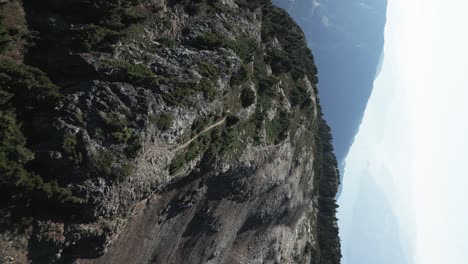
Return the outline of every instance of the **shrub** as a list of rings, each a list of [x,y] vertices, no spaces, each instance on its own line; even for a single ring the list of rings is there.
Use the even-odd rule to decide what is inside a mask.
[[[176,39],[166,38],[162,38],[158,40],[164,47],[171,48],[175,48],[180,45],[179,41],[175,40]]]
[[[200,80],[200,82],[196,85],[197,90],[202,92],[206,99],[212,101],[216,95],[216,88],[214,84],[211,80],[204,78]]]
[[[82,161],[82,155],[76,148],[78,143],[75,135],[73,134],[68,133],[64,135],[64,137],[62,147],[68,159],[77,163],[78,163]]]
[[[25,164],[34,158],[34,154],[30,150],[26,148],[26,139],[22,132],[14,114],[9,112],[0,111],[0,183],[3,185],[14,185],[18,179],[25,179],[31,176],[24,167]]]
[[[226,118],[226,126],[229,127],[233,126],[239,122],[240,121],[239,117],[236,116],[232,114],[228,114]]]
[[[233,40],[229,39],[219,33],[207,32],[198,36],[195,41],[195,45],[198,49],[202,49],[213,50],[221,47],[226,48],[232,49],[244,62],[248,62],[252,56],[258,48],[258,44],[254,39],[250,38],[240,38],[237,40]]]
[[[141,139],[139,135],[134,134],[126,143],[127,144],[124,150],[125,155],[129,158],[136,158],[142,148]]]
[[[262,9],[264,12],[262,28],[262,40],[269,40],[275,37],[277,38],[285,52],[274,50],[269,54],[270,58],[269,59],[272,64],[272,69],[277,73],[287,72],[294,80],[301,79],[306,75],[311,81],[315,82],[316,80],[317,69],[314,65],[314,60],[311,52],[304,43],[305,43],[305,38],[300,28],[285,11],[277,8],[266,7]]]
[[[256,96],[254,91],[250,88],[248,87],[244,87],[242,90],[240,98],[241,99],[241,103],[244,108],[246,108],[250,106],[255,103]]]
[[[210,138],[206,136],[201,136],[196,140],[194,141],[189,145],[187,150],[183,153],[177,155],[173,158],[169,167],[169,171],[171,175],[179,171],[184,165],[193,160],[197,157],[202,153],[205,152],[208,147],[210,143]]]
[[[6,59],[0,59],[0,92],[2,95],[3,107],[15,107],[17,112],[21,114],[34,112],[39,110],[48,111],[59,105],[63,98],[63,97],[59,92],[59,87],[53,84],[44,72],[34,67],[27,66],[23,64],[19,64]]]
[[[119,167],[115,176],[115,179],[119,182],[121,182],[127,179],[134,171],[134,166],[130,164],[124,164]]]
[[[169,167],[169,172],[170,174],[174,174],[180,170],[184,165],[186,163],[185,160],[185,155],[181,154],[177,155],[171,160],[171,163]]]
[[[252,75],[247,68],[245,64],[242,64],[240,68],[236,74],[231,78],[230,82],[231,86],[236,85],[240,85],[244,84],[247,80],[251,79]]]
[[[78,22],[86,25],[80,32],[77,40],[81,44],[81,48],[88,52],[104,46],[115,43],[125,35],[124,29],[130,25],[138,22],[144,19],[144,17],[137,14],[131,9],[142,1],[138,0],[95,0],[93,1],[83,1],[77,4],[80,6],[71,12],[68,12],[67,18],[76,23]]]
[[[90,170],[93,175],[97,177],[108,177],[112,175],[112,169],[116,161],[116,157],[110,152],[106,150],[102,149],[101,149],[97,151],[97,152],[93,157],[90,164]]]
[[[161,113],[154,121],[156,126],[159,130],[164,131],[168,130],[173,124],[173,117],[171,114],[167,113]]]
[[[290,115],[285,111],[280,111],[278,115],[272,120],[273,128],[276,137],[275,138],[275,144],[277,144],[282,141],[286,139],[288,137],[288,133],[290,124]]]
[[[0,13],[0,52],[1,52],[5,51],[9,44],[10,40],[7,30],[5,30],[3,23],[3,17]],[[0,3],[0,12],[2,11],[2,7]]]
[[[124,69],[127,76],[129,82],[138,85],[151,83],[155,81],[156,77],[152,71],[146,65],[142,64],[129,64]]]
[[[112,113],[107,113],[101,115],[106,126],[109,130],[114,131],[121,131],[127,127],[128,126],[128,122],[125,116],[117,112],[110,112]]]
[[[205,62],[201,62],[198,66],[199,68],[199,72],[202,76],[207,78],[211,80],[215,80],[217,79],[219,75],[219,71],[218,70],[214,64]]]
[[[189,97],[198,93],[201,92],[207,100],[213,100],[216,95],[216,87],[214,83],[210,80],[206,78],[203,78],[197,83],[191,81],[171,79],[164,80],[168,85],[172,86],[172,90],[166,93],[163,93],[162,96],[163,100],[170,105],[179,106],[188,102]]]
[[[25,167],[29,161],[34,160],[34,154],[26,146],[26,139],[23,135],[19,125],[14,114],[9,112],[0,111],[0,190],[7,193],[10,199],[21,198],[28,200],[35,195],[42,199],[46,199],[58,203],[66,203],[70,202],[77,203],[82,201],[73,196],[70,189],[61,187],[54,181],[50,182],[46,182],[37,174],[28,171]]]
[[[227,42],[227,38],[222,35],[218,33],[207,32],[200,35],[196,38],[195,45],[198,49],[208,49],[206,50],[215,49],[220,47],[224,47]]]
[[[244,63],[247,62],[251,61],[252,55],[257,51],[258,47],[258,45],[255,39],[249,38],[247,38],[243,37],[245,38],[240,38],[236,41],[229,41],[225,44],[226,46],[227,47],[232,49]]]
[[[123,61],[111,60],[107,60],[103,62],[103,67],[107,68],[116,72],[111,78],[112,81],[118,81],[130,83],[136,85],[151,85],[157,83],[158,79],[151,69],[147,65],[143,64],[131,64]]]
[[[116,141],[119,143],[126,143],[132,136],[132,130],[126,127],[120,131],[115,132],[112,134],[115,141]]]
[[[210,124],[211,120],[211,118],[209,118],[199,117],[193,121],[191,128],[192,132],[192,136],[194,136],[202,131],[203,131],[204,128]]]
[[[122,36],[122,34],[116,31],[103,27],[91,24],[86,26],[80,31],[78,36],[78,40],[81,44],[81,48],[88,52],[104,45],[105,44],[113,44],[117,42]]]
[[[308,91],[305,88],[305,87],[298,82],[296,82],[292,87],[290,91],[290,98],[292,106],[300,105],[304,105],[306,103],[307,99],[310,99],[310,95]]]

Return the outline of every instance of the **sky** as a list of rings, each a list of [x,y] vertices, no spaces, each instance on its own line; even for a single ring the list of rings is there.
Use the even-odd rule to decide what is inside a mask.
[[[468,174],[465,167],[468,160],[468,16],[468,0],[390,0],[388,4],[383,66],[381,72],[375,80],[374,88],[358,133],[345,162],[343,192],[339,199],[340,208],[338,213],[344,259],[343,264],[371,264],[369,255],[386,254],[395,250],[395,240],[401,247],[401,253],[398,257],[411,264],[468,264]],[[368,217],[376,209],[365,200],[373,199],[378,194],[389,203],[380,217]],[[363,248],[387,243],[387,238],[393,241],[387,244],[388,253],[376,250],[356,255]],[[369,226],[368,231],[373,233],[373,238],[366,237],[366,228],[356,235],[356,223]],[[383,256],[373,256],[375,260]]]

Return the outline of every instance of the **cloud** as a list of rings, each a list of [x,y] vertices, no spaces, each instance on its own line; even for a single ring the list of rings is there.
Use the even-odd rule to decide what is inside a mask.
[[[323,25],[327,28],[329,28],[331,25],[330,19],[326,16],[324,16],[326,15],[322,16],[321,21]]]

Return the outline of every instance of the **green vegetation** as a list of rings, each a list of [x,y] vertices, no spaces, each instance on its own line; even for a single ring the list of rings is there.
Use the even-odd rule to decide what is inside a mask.
[[[139,135],[134,131],[128,127],[128,122],[125,116],[117,112],[112,112],[108,114],[101,114],[101,118],[102,117],[107,129],[107,133],[110,133],[111,139],[117,143],[125,145],[124,154],[129,158],[136,158],[138,154],[142,147],[141,143],[141,139]],[[100,131],[101,134],[105,131]]]
[[[127,127],[128,126],[128,122],[125,116],[118,112],[113,111],[115,112],[105,113],[101,113],[101,118],[102,118],[107,129],[113,131],[118,131],[123,129]]]
[[[278,39],[283,49],[289,52],[283,52],[278,50],[274,50],[268,54],[268,60],[276,74],[287,71],[294,80],[303,78],[306,75],[314,84],[318,81],[316,77],[317,71],[311,51],[304,43],[306,43],[302,30],[285,11],[280,9],[269,6],[268,8],[263,8],[264,14],[262,28],[262,40],[267,41],[275,37]]]
[[[171,175],[177,173],[186,163],[185,155],[183,154],[178,154],[180,155],[176,155],[171,161],[171,162],[169,166],[169,172]]]
[[[207,50],[216,49],[220,47],[225,47],[227,42],[228,42],[227,38],[222,35],[217,33],[208,32],[202,34],[197,37],[196,41],[195,46],[200,49],[205,49]]]
[[[231,86],[237,85],[241,85],[245,83],[247,81],[252,79],[252,72],[250,71],[249,70],[245,64],[242,64],[239,70],[231,79]]]
[[[169,38],[162,38],[158,40],[164,47],[169,48],[175,48],[181,44],[177,40]]]
[[[242,144],[239,140],[239,134],[241,125],[237,121],[234,123],[238,125],[231,124],[231,126],[224,128],[217,128],[212,130],[210,134],[210,143],[209,147],[205,153],[203,159],[203,163],[209,165],[207,166],[212,166],[217,159],[218,161],[220,157],[229,158],[230,156],[233,157],[236,152],[241,149]]]
[[[90,165],[90,171],[93,176],[98,177],[109,177],[112,175],[112,171],[113,167],[116,162],[116,157],[110,152],[106,150],[100,148],[91,160]]]
[[[266,123],[266,127],[267,135],[268,139],[275,144],[277,144],[284,140],[288,137],[288,133],[290,126],[290,116],[287,112],[283,111],[280,111],[278,115],[274,117],[271,121]]]
[[[298,79],[295,83],[291,84],[290,96],[290,100],[293,107],[299,105],[303,106],[302,105],[306,104],[309,99],[310,101],[310,94],[306,89],[302,81]]]
[[[314,152],[314,170],[316,173],[316,185],[318,185],[318,206],[319,210],[318,217],[318,239],[320,250],[320,264],[329,264],[340,263],[341,256],[341,251],[340,240],[338,235],[338,231],[336,212],[338,206],[336,202],[336,196],[340,182],[339,170],[337,171],[338,166],[336,158],[333,152],[331,129],[322,117],[320,105],[318,103],[320,116],[318,122],[315,123],[314,132],[315,137]]]
[[[189,145],[185,152],[180,153],[173,158],[169,167],[169,171],[172,175],[177,172],[189,162],[202,155],[202,163],[208,165],[217,160],[222,156],[225,157],[233,153],[240,148],[239,134],[240,132],[241,123],[238,117],[231,114],[227,114],[225,127],[215,127],[211,130],[201,135]],[[195,137],[211,125],[219,121],[213,116],[209,117],[199,118],[194,121],[191,128],[191,137]]]
[[[212,117],[200,117],[196,119],[195,119],[193,123],[192,122],[191,131],[192,131],[191,135],[194,136],[201,132],[214,121]]]
[[[153,121],[157,128],[162,131],[166,131],[167,130],[173,125],[174,119],[172,115],[168,113],[161,113],[161,114],[153,119]]]
[[[121,182],[127,179],[130,175],[134,173],[135,167],[130,164],[123,164],[118,168],[116,173],[115,178],[118,182]]]
[[[59,87],[58,87],[52,83],[45,73],[36,68],[16,63],[12,61],[4,59],[0,59],[0,93],[2,104],[2,108],[14,108],[18,114],[22,116],[30,114],[36,111],[50,111],[61,103],[62,97],[59,92]]]
[[[77,163],[81,163],[82,161],[82,153],[77,150],[77,146],[78,142],[75,135],[73,134],[68,133],[64,136],[62,148],[68,159]]]
[[[103,67],[107,68],[116,72],[111,76],[111,81],[117,81],[130,83],[136,85],[143,85],[141,86],[149,85],[153,85],[158,83],[158,79],[151,69],[147,66],[143,64],[131,64],[126,62],[113,60],[108,60],[104,62]]]
[[[272,76],[268,76],[270,77],[263,78],[258,80],[258,93],[260,106],[262,107],[264,111],[268,111],[269,108],[270,110],[272,100],[276,98],[278,95],[277,91],[275,86],[276,86],[279,81],[278,77]]]
[[[215,98],[216,94],[216,89],[215,84],[211,80],[204,78],[200,80],[196,87],[197,90],[202,92],[205,98],[211,101]]]
[[[212,50],[220,48],[220,47],[232,49],[244,62],[248,62],[251,58],[254,53],[258,48],[257,42],[253,39],[249,38],[239,38],[237,41],[229,39],[219,33],[207,32],[200,35],[196,38],[195,45],[198,49]]]
[[[219,75],[219,71],[218,70],[214,64],[205,62],[201,62],[198,67],[199,67],[199,73],[204,77],[211,80],[215,80],[217,79]]]
[[[173,87],[173,88],[170,92],[162,94],[163,100],[170,105],[176,106],[180,106],[188,103],[189,97],[198,93],[202,93],[207,100],[211,101],[215,98],[216,94],[216,88],[214,82],[206,78],[203,78],[197,83],[190,81],[174,79],[166,79],[161,81],[169,85]]]
[[[133,134],[126,142],[126,146],[124,150],[125,155],[129,158],[136,158],[140,152],[141,148],[142,150],[141,138],[139,135],[135,134]]]
[[[26,139],[23,134],[20,126],[17,122],[16,117],[13,113],[1,111],[0,114],[0,176],[1,174],[0,181],[2,187],[7,187],[15,186],[19,183],[21,184],[27,182],[29,180],[33,181],[33,176],[25,169],[24,165],[33,159],[34,155],[26,146]]]
[[[231,49],[241,58],[243,62],[250,62],[252,59],[253,54],[258,50],[258,44],[255,39],[242,37],[244,38],[240,38],[236,41],[231,41],[227,43],[227,47]]]
[[[126,127],[121,130],[113,133],[112,134],[112,135],[115,141],[116,141],[119,143],[127,143],[131,138],[133,134],[131,129],[130,129]]]
[[[78,40],[81,44],[81,48],[85,51],[90,51],[104,47],[107,45],[113,44],[126,35],[124,29],[135,23],[144,19],[144,17],[137,14],[133,8],[135,6],[141,2],[141,0],[97,0],[93,1],[83,1],[74,14],[71,14],[73,20],[77,20],[86,24],[80,32]]]
[[[244,87],[242,90],[240,98],[241,99],[241,103],[244,108],[246,108],[250,106],[255,103],[255,99],[256,97],[255,93],[252,89],[248,87]]]
[[[200,136],[197,140],[193,141],[188,147],[188,149],[184,152],[175,156],[172,160],[170,165],[169,166],[169,170],[170,174],[175,174],[189,162],[193,160],[206,150],[209,146],[210,138],[206,136]]]
[[[226,9],[222,3],[218,0],[179,0],[178,3],[179,4],[183,5],[188,13],[193,16],[200,15],[208,13],[212,13],[221,11],[226,10]]]
[[[27,138],[24,132],[24,126],[30,127],[32,115],[38,112],[50,112],[61,103],[62,97],[59,92],[59,87],[55,86],[43,72],[36,68],[13,62],[9,60],[1,59],[0,64],[0,184],[0,190],[11,199],[29,199],[33,197],[58,204],[71,202],[75,203],[81,201],[74,197],[69,189],[61,187],[54,181],[47,182],[40,176],[29,168],[28,164],[33,160],[35,155],[27,146]],[[74,141],[69,139],[64,146],[71,151]],[[79,159],[79,154],[75,153],[74,158]]]
[[[91,24],[85,26],[80,32],[78,37],[83,49],[86,51],[90,51],[103,46],[106,44],[112,44],[118,41],[122,37],[122,33],[100,26],[95,25]]]
[[[239,120],[234,116],[229,116],[229,126],[224,128],[215,128],[210,132],[201,136],[190,144],[185,152],[178,154],[172,160],[169,169],[170,174],[175,174],[188,163],[193,160],[202,155],[202,163],[206,166],[212,166],[214,161],[218,160],[222,156],[228,155],[234,152],[235,150],[240,149],[240,143],[238,140],[238,132],[235,124],[237,124]],[[195,126],[201,131],[204,126],[205,122],[202,121]],[[194,134],[198,133],[192,132]]]
[[[3,24],[3,16],[0,12],[0,51],[1,52],[5,51],[10,41],[9,35]],[[3,10],[3,4],[0,4],[0,11],[1,13]]]
[[[232,114],[228,114],[226,117],[226,127],[230,128],[231,127],[235,125],[240,121],[239,117],[236,116]]]
[[[16,199],[29,200],[34,198],[60,204],[65,203],[81,203],[81,200],[73,196],[71,190],[67,188],[60,187],[56,181],[46,182],[38,175],[30,171],[26,168],[27,163],[34,159],[34,153],[26,147],[26,139],[23,134],[14,114],[10,112],[0,111],[0,191],[9,199]]]
[[[129,82],[135,84],[139,85],[151,83],[155,81],[156,81],[156,77],[154,73],[148,67],[148,66],[141,64],[131,64],[122,69],[124,70],[124,71],[127,76]]]

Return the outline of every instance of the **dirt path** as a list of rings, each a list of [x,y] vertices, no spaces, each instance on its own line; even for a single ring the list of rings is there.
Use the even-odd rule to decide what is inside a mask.
[[[178,151],[187,147],[200,136],[205,133],[211,130],[216,127],[224,124],[226,120],[226,117],[223,118],[223,119],[209,126],[202,131],[200,132],[185,143],[176,148],[175,151]]]

